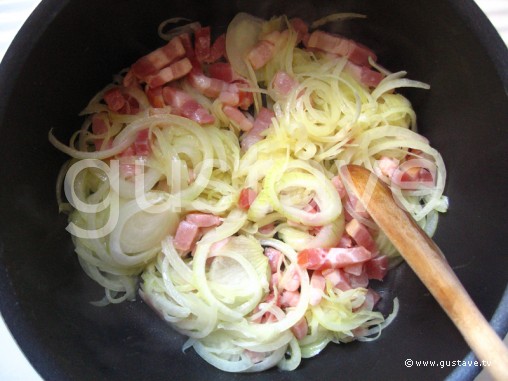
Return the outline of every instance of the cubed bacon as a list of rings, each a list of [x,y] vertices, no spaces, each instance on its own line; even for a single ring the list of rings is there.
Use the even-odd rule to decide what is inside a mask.
[[[181,41],[183,48],[184,46],[185,55],[190,61],[192,64],[193,68],[200,69],[201,69],[201,64],[197,59],[194,50],[193,44],[190,36],[189,33],[183,33],[178,36],[178,37]]]
[[[334,176],[331,180],[334,186],[338,193],[340,198],[343,199],[346,195],[347,193],[344,185],[340,177],[341,176]]]
[[[138,80],[131,69],[127,72],[122,81],[122,85],[127,88],[127,87],[136,86],[138,85]]]
[[[287,290],[283,291],[280,297],[280,303],[281,307],[294,307],[298,304],[300,297],[300,292],[295,290],[296,291],[292,291]]]
[[[238,205],[240,209],[247,210],[251,207],[250,206],[254,201],[257,196],[257,192],[251,188],[245,188],[241,190],[239,197]]]
[[[180,115],[195,121],[200,124],[209,124],[214,122],[215,118],[200,104],[191,96],[185,92],[174,88],[170,86],[165,86],[163,89],[163,97],[166,104],[172,106],[174,114]]]
[[[271,126],[272,122],[272,118],[275,117],[274,112],[268,109],[263,107],[258,114],[254,122],[252,129],[247,133],[243,137],[241,143],[241,147],[243,151],[247,151],[252,145],[263,139],[262,133]]]
[[[280,268],[284,256],[283,255],[279,250],[269,247],[268,247],[264,249],[264,254],[268,259],[270,267],[272,273],[277,273]]]
[[[250,63],[254,70],[259,69],[267,64],[272,58],[275,52],[275,46],[272,42],[265,40],[261,40],[256,44],[248,54],[247,59]]]
[[[270,224],[265,225],[258,228],[258,232],[262,234],[268,234],[272,232],[275,228],[275,224],[274,223],[270,223]]]
[[[373,310],[375,306],[381,298],[381,297],[377,292],[372,289],[368,288],[367,292],[365,295],[365,300],[359,308],[355,309],[355,311],[360,310],[364,310],[371,311]]]
[[[139,59],[132,65],[131,69],[134,75],[140,79],[144,79],[148,76],[157,73],[159,70],[185,55],[185,50],[179,37],[175,37],[164,46],[155,50]]]
[[[211,46],[211,42],[210,27],[201,27],[195,31],[194,36],[194,49],[196,57],[199,62],[205,62],[209,58],[210,54]]]
[[[346,202],[346,207],[350,207],[352,211],[361,217],[367,219],[371,217],[361,202],[352,194],[348,194],[348,199]]]
[[[295,265],[290,265],[285,271],[279,285],[282,289],[290,291],[295,291],[299,289],[300,285],[300,277],[298,272],[296,269]]]
[[[297,39],[296,44],[300,43],[308,33],[308,26],[302,19],[298,18],[293,18],[289,20],[291,26],[297,33]]]
[[[322,271],[322,275],[323,275],[325,279],[331,283],[333,287],[345,291],[352,289],[349,283],[349,279],[346,273],[341,269],[327,269]]]
[[[305,317],[302,317],[295,325],[291,327],[291,331],[294,335],[297,340],[301,340],[307,335],[308,331],[308,324]]]
[[[310,249],[305,249],[298,254],[298,264],[303,267],[309,269],[314,270],[330,268],[341,268],[358,263],[362,263],[371,259],[371,253],[363,247],[359,246],[358,247],[346,248],[338,248],[324,249],[320,248]]]
[[[191,213],[187,215],[185,219],[189,222],[199,227],[199,228],[208,227],[213,227],[217,226],[221,224],[221,219],[217,216],[212,214],[198,213]]]
[[[191,61],[188,58],[184,58],[178,61],[177,61],[162,69],[156,74],[148,76],[146,79],[147,85],[153,88],[159,87],[167,83],[183,77],[191,71],[192,67]]]
[[[326,286],[326,282],[323,276],[320,271],[314,271],[311,276],[310,283],[310,299],[309,301],[310,305],[315,306],[319,304],[321,300]]]
[[[98,113],[93,115],[92,120],[92,133],[96,135],[102,135],[108,133],[108,126],[106,122],[107,113]],[[103,147],[104,139],[102,138],[94,139],[94,143],[96,151],[99,151],[108,147]]]
[[[349,274],[349,282],[352,288],[356,288],[361,287],[365,288],[369,285],[369,280],[367,275],[365,271],[364,271],[359,275],[357,275]]]
[[[227,35],[223,34],[219,36],[218,36],[212,45],[210,49],[210,52],[209,57],[204,61],[207,63],[213,63],[217,61],[221,58],[226,56],[226,36]]]
[[[224,81],[206,76],[201,70],[193,69],[189,74],[188,78],[190,85],[204,95],[211,98],[215,98],[219,97],[220,93],[228,86]]]
[[[398,185],[401,189],[410,190],[415,190],[425,188],[431,188],[435,186],[435,175],[428,168],[422,167],[416,165],[412,166],[406,164],[413,162],[415,163],[426,164],[427,160],[411,160],[404,163],[393,172],[391,179],[392,183]]]
[[[229,106],[236,107],[238,106],[240,102],[240,98],[238,88],[235,84],[231,84],[227,86],[226,87],[226,88],[221,91],[219,95],[219,99],[223,105],[227,105]]]
[[[234,71],[230,63],[222,62],[215,62],[208,67],[208,72],[210,77],[214,78],[219,79],[225,82],[230,83],[237,79],[239,77]]]
[[[346,233],[344,234],[343,234],[338,243],[337,247],[346,248],[350,248],[353,246],[353,242],[351,238]]]
[[[222,248],[228,244],[231,240],[231,237],[228,237],[212,244],[210,248],[210,256],[215,256],[219,254]]]
[[[149,129],[143,129],[136,134],[136,138],[133,144],[117,155],[120,160],[119,168],[122,178],[130,178],[136,174],[136,169],[135,160],[140,157],[144,157],[148,156],[151,152],[151,146],[149,138]]]
[[[162,87],[158,87],[152,88],[148,86],[147,86],[145,90],[145,92],[150,103],[152,107],[157,108],[161,108],[165,107],[165,104],[163,96]]]
[[[274,306],[280,306],[280,304],[278,294],[276,295],[273,291],[269,294],[268,294],[263,302]],[[261,318],[254,321],[254,322],[259,323],[263,323],[276,322],[277,318],[270,312],[266,312]],[[254,309],[254,313],[258,312],[259,310],[259,306],[258,306]]]
[[[176,231],[173,243],[175,248],[180,251],[184,253],[188,252],[194,244],[198,236],[199,230],[198,226],[183,219],[179,224]]]
[[[246,349],[245,348],[244,353],[249,359],[250,359],[253,364],[255,364],[259,363],[264,360],[265,356],[265,353],[263,352],[257,352]]]
[[[136,139],[133,144],[134,145],[135,155],[138,156],[148,156],[151,152],[151,147],[149,139],[149,129],[144,129],[140,131],[136,134]]]
[[[355,219],[353,219],[345,225],[345,229],[349,236],[360,246],[362,246],[373,254],[377,253],[377,249],[376,244],[370,233],[366,227]]]
[[[370,58],[375,61],[377,58],[375,54],[368,48],[356,42],[340,36],[334,35],[318,30],[316,30],[310,34],[307,44],[311,48],[316,48],[329,53],[347,57],[352,62],[358,65],[362,65],[366,66],[369,65],[368,57],[372,57]]]
[[[240,109],[244,110],[248,110],[253,103],[254,99],[253,94],[249,91],[241,91],[242,88],[248,87],[247,83],[239,82],[228,84],[224,87],[219,96],[220,101],[225,105],[242,108]]]
[[[251,116],[245,114],[237,108],[231,106],[225,105],[223,109],[224,114],[232,121],[234,125],[238,126],[242,131],[250,131],[253,127],[253,121],[249,117]]]
[[[114,87],[104,93],[104,100],[108,106],[111,111],[121,114],[128,114],[132,115],[139,112],[139,104],[137,100],[129,94],[124,92],[121,87]]]
[[[285,97],[289,95],[299,84],[299,82],[291,76],[285,71],[278,71],[275,75],[272,81],[272,86],[274,90],[279,97]]]
[[[358,264],[354,264],[346,266],[343,268],[344,272],[351,275],[360,276],[364,270],[364,266],[363,263],[356,263]]]
[[[283,42],[287,39],[289,34],[288,30],[285,30],[281,32],[280,32],[276,30],[264,35],[261,39],[262,40],[270,42],[276,46]]]
[[[365,270],[367,275],[369,279],[383,280],[386,275],[388,271],[389,266],[389,262],[388,257],[384,255],[380,255],[370,260],[365,263]]]
[[[270,282],[269,287],[270,291],[275,291],[273,290],[278,289],[278,285],[280,280],[281,275],[280,272],[276,272],[271,274]]]
[[[134,115],[138,113],[140,109],[139,103],[136,98],[128,94],[123,95],[125,96],[126,102],[122,108],[117,113],[129,115]]]
[[[378,86],[381,81],[384,77],[384,75],[377,71],[373,70],[366,66],[362,66],[354,64],[348,61],[345,67],[345,71],[350,74],[353,78],[364,85],[368,87],[374,87]]]
[[[392,158],[386,156],[382,156],[377,162],[379,170],[380,170],[381,174],[389,178],[391,178],[393,174],[399,166],[399,162],[400,163],[398,159]]]
[[[114,112],[118,112],[120,110],[125,106],[126,100],[123,94],[120,89],[121,88],[115,87],[111,89],[110,89],[104,93],[104,100],[106,103],[109,109]]]
[[[93,134],[97,135],[101,135],[107,133],[108,129],[108,127],[106,123],[107,114],[105,113],[97,113],[93,115],[92,120],[92,130]]]
[[[123,179],[128,179],[136,175],[136,167],[133,158],[136,154],[134,143],[116,156],[119,158],[119,168],[120,174]]]

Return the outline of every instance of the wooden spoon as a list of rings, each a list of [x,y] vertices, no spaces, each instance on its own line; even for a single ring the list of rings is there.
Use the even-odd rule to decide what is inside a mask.
[[[437,300],[459,330],[470,347],[479,359],[484,361],[484,368],[497,380],[508,381],[508,349],[478,309],[449,265],[438,247],[416,223],[408,213],[400,208],[394,200],[391,192],[388,187],[371,172],[362,167],[354,165],[347,165],[340,168],[341,177],[348,191],[353,192],[363,205],[373,219],[384,232],[416,274]]]

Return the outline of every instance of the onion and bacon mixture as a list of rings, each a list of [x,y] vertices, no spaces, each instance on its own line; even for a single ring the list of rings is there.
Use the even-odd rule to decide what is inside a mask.
[[[254,372],[277,366],[285,371],[297,368],[303,358],[315,356],[330,342],[373,341],[397,314],[398,300],[393,301],[393,312],[387,317],[375,309],[380,296],[370,285],[371,280],[381,281],[401,257],[353,195],[344,188],[338,169],[344,164],[358,164],[374,172],[391,187],[397,200],[430,235],[435,230],[439,213],[447,210],[447,200],[443,193],[446,174],[442,158],[425,137],[416,133],[416,117],[409,101],[395,90],[402,87],[430,88],[426,84],[405,78],[406,72],[391,73],[377,63],[376,53],[359,42],[318,29],[324,25],[364,16],[353,14],[335,14],[308,24],[299,18],[275,17],[266,21],[241,12],[230,22],[226,33],[218,35],[207,26],[174,18],[159,27],[159,34],[167,43],[139,59],[115,77],[113,82],[97,94],[82,112],[87,118],[68,145],[60,143],[50,131],[50,142],[73,158],[62,170],[57,191],[61,210],[70,212],[69,227],[83,271],[105,289],[105,297],[97,305],[133,300],[139,291],[140,297],[177,331],[189,337],[185,348],[193,347],[200,356],[215,367],[230,372]],[[81,207],[83,203],[97,207],[92,211]],[[67,203],[59,192],[64,187]]]

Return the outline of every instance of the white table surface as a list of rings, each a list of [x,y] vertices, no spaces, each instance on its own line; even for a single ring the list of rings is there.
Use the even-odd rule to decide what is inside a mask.
[[[0,319],[0,381],[42,381],[41,377],[33,369],[19,349],[5,325],[2,319]],[[41,0],[0,0],[0,60],[2,59],[10,43],[23,23],[40,1]],[[503,38],[508,45],[508,0],[476,0],[479,5],[488,16]],[[488,381],[489,377],[482,373],[477,380]]]

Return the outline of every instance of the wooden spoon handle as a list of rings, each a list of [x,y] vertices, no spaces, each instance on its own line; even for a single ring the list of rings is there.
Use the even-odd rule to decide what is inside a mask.
[[[385,184],[378,180],[374,174],[362,167],[351,165],[341,167],[340,172],[346,187],[356,195],[378,226],[382,229],[410,266],[439,303],[457,327],[473,351],[496,380],[508,381],[508,349],[480,312],[449,265],[439,248],[416,223],[408,213],[400,208],[394,200],[391,192]]]

